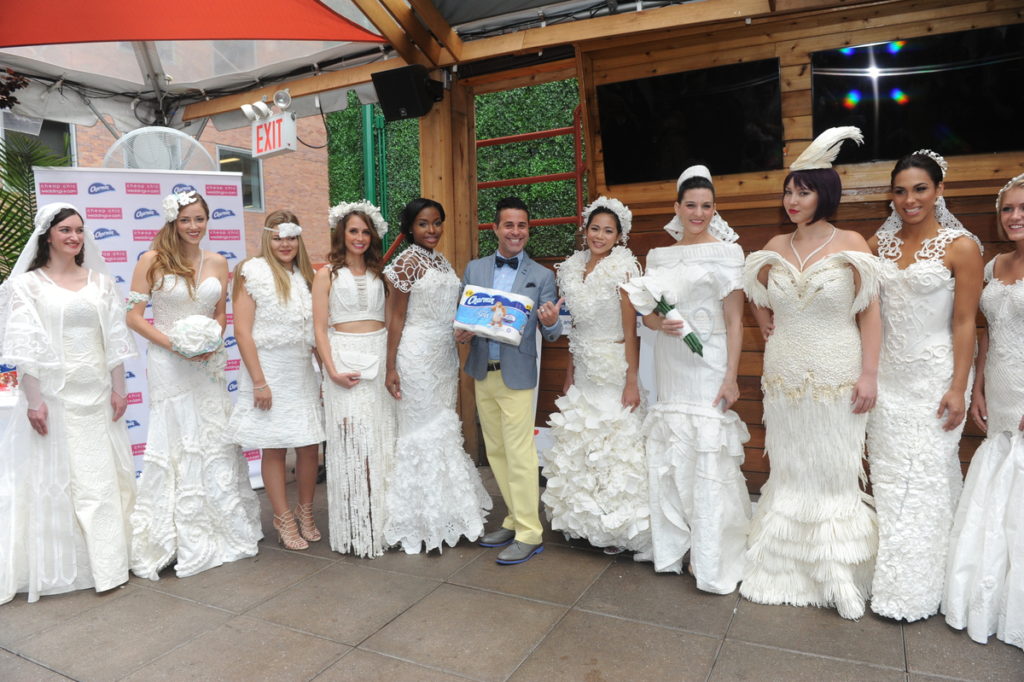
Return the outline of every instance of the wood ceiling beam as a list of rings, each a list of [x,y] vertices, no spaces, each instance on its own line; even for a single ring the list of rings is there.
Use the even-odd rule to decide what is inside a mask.
[[[430,31],[451,54],[456,62],[460,61],[464,42],[436,8],[431,0],[408,0],[416,14],[420,18]]]
[[[384,37],[392,48],[409,64],[421,64],[429,68],[434,68],[435,64],[422,52],[406,33],[404,29],[387,10],[380,0],[352,0],[354,5],[362,12]]]
[[[412,8],[403,0],[379,0],[385,7],[399,25],[426,56],[434,66],[444,63],[452,63],[456,61],[454,55],[437,41],[424,26],[417,17]]]
[[[266,96],[269,102],[277,90],[287,88],[291,96],[295,98],[342,88],[348,88],[369,82],[373,73],[405,66],[409,63],[400,58],[393,58],[375,62],[322,73],[318,75],[266,86],[262,88],[190,104],[185,107],[182,118],[187,121],[236,110],[243,104],[248,104],[260,99],[261,96]]]

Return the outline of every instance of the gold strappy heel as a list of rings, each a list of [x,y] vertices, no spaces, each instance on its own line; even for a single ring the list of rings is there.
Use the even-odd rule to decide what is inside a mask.
[[[274,515],[273,520],[273,526],[278,531],[279,539],[279,544],[290,550],[303,550],[308,549],[309,545],[306,541],[300,534],[295,517],[291,511],[286,511],[281,515]]]
[[[322,536],[315,524],[312,508],[312,503],[297,505],[295,509],[295,516],[298,520],[299,530],[302,538],[310,542],[316,542],[321,540]]]

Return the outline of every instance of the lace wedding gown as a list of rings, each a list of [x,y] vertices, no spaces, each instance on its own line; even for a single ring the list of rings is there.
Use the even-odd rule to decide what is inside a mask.
[[[771,473],[762,490],[751,527],[746,567],[739,592],[752,602],[836,607],[843,618],[858,618],[863,615],[877,543],[876,523],[870,497],[861,488],[867,414],[853,414],[850,403],[853,388],[861,372],[861,341],[855,315],[867,307],[877,292],[877,259],[866,253],[845,251],[825,256],[802,272],[776,252],[759,251],[749,255],[744,271],[744,290],[756,305],[773,309],[775,330],[766,343],[762,384],[764,395],[765,451],[771,462]],[[767,289],[756,279],[763,267],[770,266]],[[860,291],[855,291],[854,268],[860,276]]]
[[[589,250],[578,251],[558,266],[558,287],[574,320],[568,335],[574,368],[573,383],[566,395],[556,399],[557,412],[552,414],[549,421],[554,444],[545,457],[544,475],[548,482],[541,499],[547,506],[552,529],[587,540],[596,547],[622,547],[637,553],[636,560],[650,560],[650,520],[648,511],[647,474],[642,435],[643,406],[633,411],[621,404],[627,371],[618,285],[640,272],[635,257],[626,247],[615,246],[585,278],[584,272],[591,255]]]
[[[38,269],[15,277],[0,286],[0,321],[7,319],[6,329],[0,330],[0,357],[17,364],[22,382],[37,380],[48,412],[46,437],[37,435],[26,418],[27,402],[20,396],[12,421],[0,442],[0,604],[11,600],[17,592],[28,592],[28,599],[91,587],[103,592],[128,581],[131,510],[135,493],[134,469],[124,421],[112,422],[111,371],[121,371],[123,360],[136,355],[135,344],[125,324],[121,297],[110,279],[90,271],[86,286],[76,292],[60,287]]]
[[[290,274],[289,299],[284,303],[279,298],[270,266],[264,258],[257,257],[244,262],[241,272],[246,289],[256,305],[252,334],[261,367],[272,397],[272,406],[268,411],[254,407],[253,382],[243,363],[238,382],[238,389],[228,428],[228,440],[248,448],[284,448],[320,444],[324,439],[323,413],[317,376],[312,364],[313,331],[312,324],[312,300],[309,287],[297,266]]]
[[[185,577],[257,553],[257,543],[262,537],[258,501],[249,484],[247,464],[238,447],[227,440],[228,415],[231,408],[223,373],[223,346],[206,364],[189,360],[150,343],[147,368],[150,409],[149,430],[135,511],[132,515],[132,571],[140,577],[157,580],[159,572],[176,558],[176,576]],[[161,286],[151,293],[154,327],[167,334],[175,321],[194,314],[212,316],[221,294],[221,282],[213,276],[198,282],[193,299],[184,280],[173,275],[164,275]],[[140,294],[133,292],[133,300],[139,300]]]
[[[965,482],[953,526],[942,609],[950,626],[966,630],[973,640],[984,644],[993,632],[1002,641],[1024,649],[1024,434],[1019,429],[1024,405],[1024,278],[1007,286],[993,275],[994,259],[986,266],[985,277],[988,283],[981,296],[981,307],[989,324],[989,342],[984,385],[988,416],[987,438],[974,454]]]
[[[953,376],[952,318],[955,281],[942,261],[946,246],[960,236],[974,237],[967,230],[943,228],[915,254],[915,262],[902,271],[897,265],[902,243],[894,230],[884,227],[877,232],[880,267],[880,292],[883,327],[883,345],[880,359],[878,401],[869,418],[868,455],[879,530],[879,546],[872,588],[871,610],[882,616],[913,621],[936,614],[942,596],[950,528],[963,481],[957,450],[964,424],[951,431],[943,431],[944,420],[935,416],[941,399],[948,389]]]
[[[685,552],[690,552],[689,568],[701,590],[722,594],[734,592],[742,574],[751,510],[749,494],[740,468],[745,456],[743,444],[750,438],[746,426],[734,411],[723,412],[712,404],[724,380],[728,359],[723,299],[741,286],[743,252],[740,246],[728,242],[661,247],[648,253],[646,277],[655,279],[665,291],[676,293],[676,308],[697,333],[703,343],[703,357],[692,352],[680,337],[658,333],[655,349],[658,400],[648,413],[646,449],[650,474],[651,508],[655,571],[681,572]]]
[[[401,400],[397,401],[398,434],[387,495],[385,537],[390,545],[399,545],[409,554],[456,545],[462,535],[473,541],[482,534],[484,520],[492,502],[473,463],[464,450],[461,424],[455,409],[458,381],[458,359],[454,342],[453,323],[461,287],[460,281],[443,255],[412,244],[385,271],[385,276],[395,288],[409,294],[405,321],[398,349],[396,368],[401,382]]]

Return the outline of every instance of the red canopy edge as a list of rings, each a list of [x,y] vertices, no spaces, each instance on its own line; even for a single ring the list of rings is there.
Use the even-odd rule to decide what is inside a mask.
[[[85,0],[42,0],[41,6],[12,9],[0,24],[0,46],[7,47],[88,42],[195,40],[302,40],[360,42],[384,42],[383,38],[365,30],[332,10],[318,0],[175,0],[133,0],[129,2],[89,2]]]

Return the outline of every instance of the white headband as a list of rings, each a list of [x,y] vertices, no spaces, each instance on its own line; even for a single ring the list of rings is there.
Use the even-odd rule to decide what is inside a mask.
[[[707,228],[714,237],[723,242],[731,243],[738,240],[738,235],[721,216],[716,210]],[[676,184],[677,193],[684,182],[694,177],[701,177],[706,179],[713,185],[710,171],[705,165],[695,165],[687,168],[679,177]],[[678,216],[675,216],[662,228],[677,240],[681,239],[684,230]]]
[[[830,169],[838,154],[843,141],[851,138],[859,145],[863,143],[863,136],[859,128],[852,126],[843,126],[828,129],[822,132],[798,157],[790,166],[790,171],[821,169]]]
[[[369,216],[378,235],[382,240],[388,230],[388,224],[383,218],[380,209],[365,199],[355,202],[342,202],[334,206],[330,209],[328,217],[329,221],[329,228],[334,229],[343,218],[354,211],[359,211],[364,213]]]
[[[196,201],[196,192],[194,191],[180,192],[167,195],[162,201],[163,213],[166,222],[170,223],[175,221],[179,214],[180,208],[188,205]]]
[[[269,227],[264,227],[264,230],[276,233],[280,238],[298,237],[302,232],[302,228],[297,224],[289,222],[285,222]]]
[[[1001,201],[1004,194],[1015,186],[1024,186],[1024,173],[1021,173],[1013,178],[1002,187],[997,194],[996,205],[997,212],[1001,209]]]
[[[591,214],[598,208],[603,208],[611,211],[617,217],[621,230],[619,241],[624,244],[627,242],[629,233],[632,225],[632,214],[629,208],[618,199],[600,196],[583,209],[582,218],[581,230],[585,230],[589,222]]]

